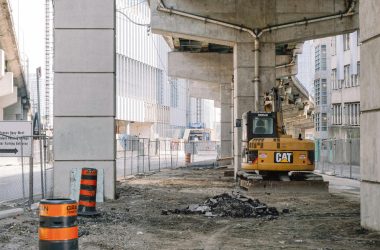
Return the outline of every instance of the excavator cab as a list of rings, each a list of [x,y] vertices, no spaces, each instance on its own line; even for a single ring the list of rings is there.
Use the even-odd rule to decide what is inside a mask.
[[[243,114],[243,132],[245,135],[244,141],[249,141],[254,138],[274,138],[278,137],[277,128],[277,119],[276,112],[256,112],[254,113],[250,111]]]

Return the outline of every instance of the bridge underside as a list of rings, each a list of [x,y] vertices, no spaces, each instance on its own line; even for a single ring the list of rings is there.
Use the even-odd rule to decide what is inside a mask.
[[[3,51],[0,51],[0,120],[18,120],[27,118],[27,113],[30,107],[29,96],[19,55],[18,47],[11,16],[11,11],[8,0],[0,0],[0,49]]]
[[[315,1],[289,0],[211,1],[150,0],[152,17],[151,25],[154,32],[167,36],[175,50],[182,53],[186,51],[195,52],[202,55],[188,55],[180,54],[171,56],[172,61],[176,57],[183,61],[187,60],[193,66],[195,57],[206,57],[201,54],[206,52],[231,54],[233,65],[229,72],[232,76],[232,103],[233,109],[230,123],[241,117],[242,113],[252,109],[263,110],[262,102],[263,94],[275,85],[277,80],[283,79],[297,85],[297,81],[294,77],[294,66],[281,71],[279,55],[284,48],[290,47],[307,40],[351,32],[359,28],[359,2],[361,11],[361,17],[362,63],[362,86],[361,97],[363,110],[361,131],[373,131],[380,121],[378,98],[375,98],[380,90],[374,79],[380,79],[379,71],[374,68],[379,66],[377,51],[380,46],[378,35],[380,31],[379,7],[375,0],[365,1],[331,1],[327,0]],[[380,205],[380,169],[376,164],[376,156],[380,154],[380,149],[373,134],[362,132],[361,152],[362,179],[362,222],[363,226],[380,230],[380,214],[375,212]],[[176,63],[169,69],[172,75],[191,79],[195,77],[213,77],[213,81],[202,79],[209,82],[229,83],[229,78],[224,79],[213,73],[217,67],[210,63],[211,67],[205,67],[202,63],[194,67],[190,75]],[[234,127],[233,134],[235,171],[240,167],[240,146],[241,130]],[[297,110],[293,109],[285,116],[288,124],[299,124],[301,119],[294,120],[298,114]],[[306,119],[304,125],[312,127],[312,123]],[[220,65],[220,58],[214,60]],[[259,57],[254,51],[259,51]],[[365,75],[365,71],[371,72]]]

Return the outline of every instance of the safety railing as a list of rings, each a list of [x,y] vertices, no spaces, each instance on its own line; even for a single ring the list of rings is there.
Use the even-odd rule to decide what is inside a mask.
[[[117,139],[117,178],[124,178],[129,175],[133,175],[141,173],[145,173],[153,171],[161,171],[161,169],[176,168],[192,163],[207,161],[214,161],[217,159],[218,143],[214,141],[202,141],[184,142],[183,140],[173,139],[160,139],[138,138],[130,138],[126,139]],[[186,159],[186,155],[190,155],[190,159]]]
[[[317,169],[324,173],[338,176],[348,178],[360,180],[360,138],[356,138],[352,139],[333,139],[323,140],[316,144],[316,149],[318,156],[316,160],[317,165]]]
[[[0,194],[0,211],[12,207],[17,207],[30,206],[36,201],[42,198],[51,197],[53,188],[53,166],[52,162],[53,158],[52,141],[52,137],[44,135],[24,136],[11,136],[4,134],[0,134],[0,141],[2,144],[0,150],[1,157],[0,158],[0,181],[1,185]]]

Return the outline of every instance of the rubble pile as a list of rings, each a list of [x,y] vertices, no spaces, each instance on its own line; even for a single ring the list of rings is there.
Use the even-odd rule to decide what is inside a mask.
[[[252,199],[244,196],[238,193],[234,193],[230,194],[224,192],[223,194],[215,196],[206,200],[203,204],[192,204],[187,207],[183,209],[165,210],[161,211],[163,215],[167,215],[168,213],[181,214],[203,214],[208,217],[214,217],[218,216],[223,217],[250,218],[265,217],[271,219],[276,218],[279,214],[278,210],[274,207],[268,207],[265,203],[261,203],[258,199]]]

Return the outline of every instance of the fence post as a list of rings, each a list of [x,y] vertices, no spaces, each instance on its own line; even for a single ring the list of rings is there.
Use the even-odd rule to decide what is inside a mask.
[[[323,144],[322,140],[319,144],[318,142],[319,152],[319,159],[322,164],[322,173],[325,173],[325,162],[324,158],[322,154]]]
[[[137,148],[137,172],[139,175],[140,171],[140,165],[139,167],[140,159],[140,139],[138,136],[137,145],[138,143]]]
[[[165,144],[165,168],[167,168],[167,139],[164,140]]]
[[[131,142],[132,147],[131,154],[131,175],[133,175],[133,158],[134,144],[133,146],[134,142],[133,144],[134,141],[132,137]]]
[[[31,137],[31,155],[29,161],[29,199],[28,204],[30,208],[33,203],[33,156],[34,150],[33,141],[33,137]]]
[[[142,138],[142,154],[143,160],[142,158],[143,164],[143,173],[145,173],[145,138]]]
[[[179,146],[179,142],[177,142],[176,145],[176,169],[178,166],[178,158]]]
[[[41,133],[39,133],[39,136],[38,134],[37,138],[39,142],[39,147],[40,163],[40,169],[41,175],[40,173],[41,183],[41,190],[42,198],[45,198],[44,189],[44,180],[43,175],[44,177],[43,168],[43,157],[42,146]]]
[[[150,153],[151,141],[149,137],[148,139],[148,169],[150,173],[151,169],[151,164]]]
[[[349,161],[350,179],[352,179],[352,141],[350,137],[349,142]]]
[[[161,142],[158,138],[156,141],[156,145],[158,141],[159,146],[158,147],[159,162],[159,173],[161,168],[160,167],[160,162],[161,148]]]
[[[124,178],[126,178],[126,151],[127,141],[125,140],[123,140],[124,144],[124,150],[123,154],[124,152],[123,158],[124,156],[123,160],[124,174]]]
[[[24,158],[23,153],[23,137],[20,137],[21,143],[21,160],[22,176],[22,188],[23,198],[25,201],[25,190],[24,175],[24,161],[23,156]]]
[[[170,156],[171,160],[170,158],[171,162],[171,168],[173,168],[173,160],[172,156],[173,158],[172,151],[172,141],[170,141],[170,154],[171,158]]]
[[[47,161],[47,143],[46,132],[43,138],[44,138],[44,181],[45,179],[44,183],[45,195],[48,196],[47,193],[47,166],[46,168]]]

